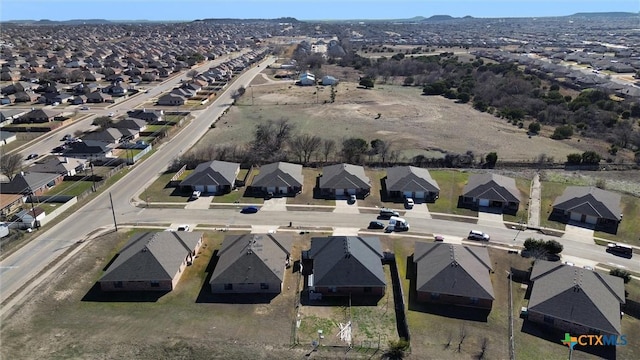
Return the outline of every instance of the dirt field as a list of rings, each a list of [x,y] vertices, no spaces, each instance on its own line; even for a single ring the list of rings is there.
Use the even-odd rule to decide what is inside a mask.
[[[557,141],[541,136],[528,138],[527,132],[489,114],[477,112],[468,104],[459,104],[439,96],[422,96],[419,88],[393,85],[376,85],[375,89],[364,90],[353,82],[342,82],[336,87],[336,103],[330,103],[330,87],[303,87],[292,85],[290,81],[276,81],[267,76],[268,81],[262,76],[228,112],[204,137],[198,144],[244,144],[251,141],[256,124],[263,121],[286,118],[295,124],[298,132],[316,134],[321,137],[335,139],[338,143],[349,137],[361,137],[369,141],[378,138],[392,142],[395,149],[402,151],[401,161],[417,155],[441,156],[443,151],[462,153],[471,150],[478,156],[495,150],[501,160],[531,160],[543,153],[558,160],[565,159],[568,153],[581,152],[596,140],[576,139]],[[266,69],[267,75],[274,70]]]

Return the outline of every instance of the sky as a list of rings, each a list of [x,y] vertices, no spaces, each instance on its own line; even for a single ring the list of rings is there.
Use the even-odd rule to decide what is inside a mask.
[[[486,18],[497,17],[536,17],[569,15],[579,12],[640,12],[640,0],[455,0],[262,0],[0,0],[0,21],[15,20],[60,20],[83,19],[132,20],[191,20],[209,18],[236,18],[243,19],[293,17],[301,20],[360,19],[399,19],[417,16],[450,15],[456,17],[470,16]]]

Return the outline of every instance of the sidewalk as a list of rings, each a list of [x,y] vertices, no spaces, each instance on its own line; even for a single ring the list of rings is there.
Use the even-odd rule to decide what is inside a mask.
[[[539,173],[536,173],[532,181],[530,193],[529,207],[528,222],[528,227],[539,228],[540,224],[541,192],[541,186],[539,177]]]

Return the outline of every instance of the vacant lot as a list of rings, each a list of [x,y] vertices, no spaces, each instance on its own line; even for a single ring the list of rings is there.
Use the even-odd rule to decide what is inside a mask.
[[[295,124],[299,133],[308,133],[335,140],[339,143],[348,137],[361,137],[369,141],[378,138],[392,142],[395,148],[402,151],[401,157],[409,158],[418,154],[443,151],[462,153],[471,150],[478,155],[496,151],[500,159],[519,160],[530,160],[543,153],[557,159],[565,159],[567,154],[580,151],[577,147],[585,145],[586,139],[579,143],[575,140],[557,141],[541,137],[528,137],[525,131],[491,115],[473,110],[469,104],[458,104],[451,100],[436,96],[422,96],[419,88],[406,87],[394,85],[378,85],[373,89],[366,90],[351,82],[341,82],[336,88],[335,103],[330,103],[331,91],[329,87],[300,87],[290,83],[270,82],[251,87],[217,124],[216,128],[209,131],[200,144],[244,144],[250,141],[256,124],[268,120],[287,118]]]

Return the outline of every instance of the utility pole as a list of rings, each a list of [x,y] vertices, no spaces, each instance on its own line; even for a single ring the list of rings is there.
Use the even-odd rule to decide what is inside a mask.
[[[33,189],[29,188],[30,192],[30,197],[29,195],[32,210],[31,210],[34,222],[34,226],[37,230],[39,228],[39,224],[37,219],[36,218],[37,216],[35,210],[33,197],[34,197]]]
[[[115,211],[114,208],[112,199],[112,195],[110,191],[109,194],[111,206],[113,218],[115,230],[117,233],[118,229],[116,219]]]
[[[93,183],[92,187],[92,191],[95,192],[97,190],[96,188],[94,172],[94,168],[93,161],[90,162],[91,173],[92,183]]]

